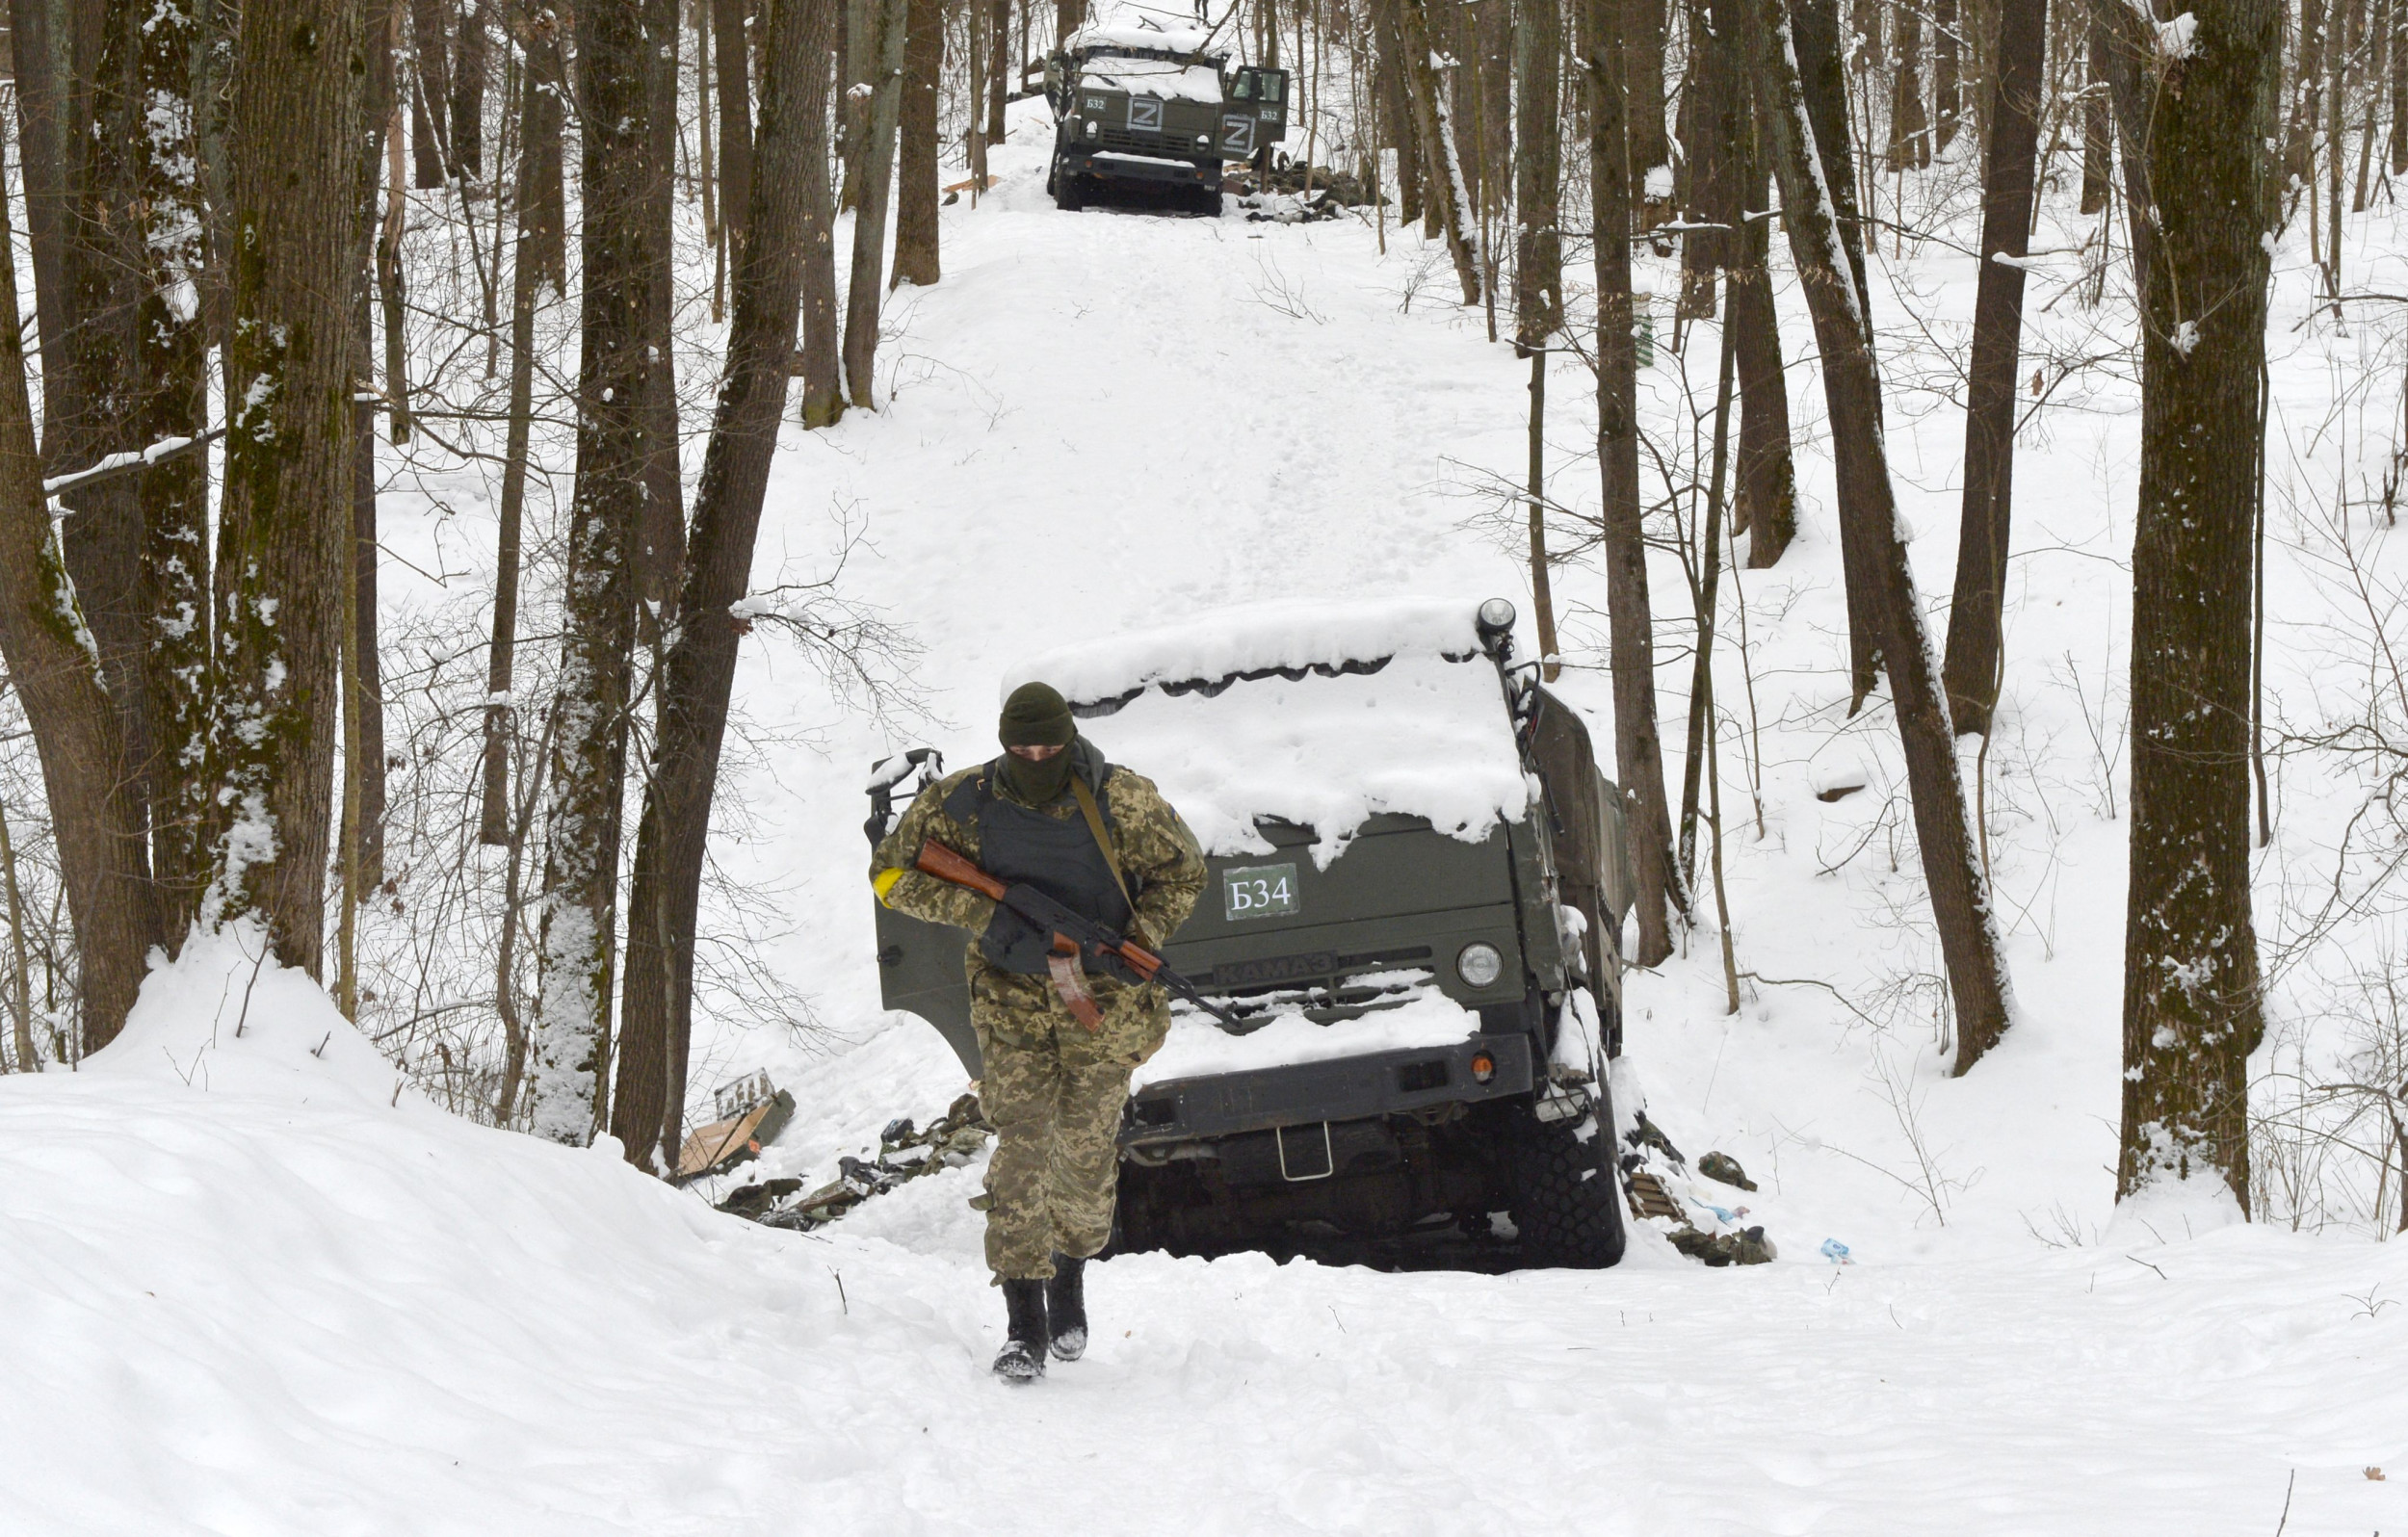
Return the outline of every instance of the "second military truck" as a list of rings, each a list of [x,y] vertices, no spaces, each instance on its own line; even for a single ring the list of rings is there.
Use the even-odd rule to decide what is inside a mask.
[[[1082,30],[1045,63],[1046,93],[1057,126],[1048,188],[1060,209],[1076,211],[1097,191],[1112,185],[1165,191],[1199,213],[1219,213],[1223,162],[1244,162],[1286,136],[1288,74],[1279,69],[1231,65],[1225,53],[1214,52],[1208,33],[1098,25]]]

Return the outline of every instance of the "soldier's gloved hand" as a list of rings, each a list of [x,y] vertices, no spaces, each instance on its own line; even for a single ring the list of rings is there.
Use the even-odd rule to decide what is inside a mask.
[[[1089,945],[1083,961],[1088,971],[1106,976],[1125,984],[1139,985],[1147,979],[1114,951],[1099,946]]]
[[[1000,952],[1025,939],[1034,938],[1042,946],[1050,944],[1050,935],[1016,910],[1001,902],[994,902],[984,934],[994,949],[989,953]]]

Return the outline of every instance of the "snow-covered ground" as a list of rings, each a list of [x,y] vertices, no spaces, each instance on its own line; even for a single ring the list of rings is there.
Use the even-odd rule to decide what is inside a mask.
[[[2137,413],[2131,380],[2096,367],[2055,395],[2021,456],[2006,695],[1986,796],[2020,1014],[2004,1045],[1965,1081],[1942,1077],[1929,944],[1887,712],[1845,722],[1845,632],[1819,388],[1789,328],[1806,497],[1801,541],[1774,571],[1741,573],[1752,668],[1721,657],[1723,801],[1743,1009],[1724,1014],[1715,938],[1630,987],[1629,1060],[1655,1118],[1688,1154],[1734,1154],[1764,1186],[1743,1200],[1781,1249],[1773,1265],[1705,1271],[1644,1233],[1615,1271],[1493,1276],[1128,1257],[1094,1274],[1095,1348],[1027,1393],[986,1377],[1002,1316],[980,1259],[975,1167],[921,1180],[810,1237],[752,1228],[590,1153],[474,1127],[415,1101],[307,987],[221,950],[155,977],[135,1029],[81,1073],[0,1084],[0,1533],[1046,1532],[2408,1532],[2408,1246],[2227,1222],[2203,1206],[2113,1213],[2123,844],[2120,703]],[[1352,221],[1296,225],[1052,210],[1025,115],[991,196],[944,210],[944,283],[899,296],[881,362],[889,408],[784,445],[755,586],[822,575],[856,529],[842,585],[917,638],[928,720],[877,727],[840,712],[812,672],[767,634],[746,655],[743,706],[771,751],[742,757],[728,798],[748,818],[721,859],[794,920],[761,958],[816,1001],[820,1037],[720,1029],[706,1041],[696,1089],[761,1067],[798,1099],[797,1124],[757,1168],[820,1177],[895,1116],[941,1110],[962,1074],[933,1030],[877,1008],[858,791],[872,759],[922,740],[962,763],[987,751],[998,690],[1019,658],[1243,601],[1528,590],[1486,484],[1522,465],[1526,370],[1447,300],[1444,252]],[[1901,496],[1926,597],[1950,586],[1961,427],[1946,373],[1971,309],[1972,263],[1932,246],[1877,264]],[[2285,440],[2309,466],[2369,452],[2316,424],[2398,365],[2376,330],[2281,332],[2306,313],[2294,275],[2277,308]],[[2307,675],[2333,602],[2278,525],[2269,685],[2302,718],[2347,690]],[[2306,878],[2350,801],[2307,761],[2291,768],[2268,882]],[[1576,563],[1560,575],[1570,696],[1605,728],[1601,574]],[[1595,506],[1584,378],[1557,364],[1555,497]],[[1647,374],[1652,429],[1674,442],[1683,369],[1711,404],[1712,328]],[[1687,692],[1678,562],[1657,561],[1668,742]],[[2372,232],[2354,269],[2381,287],[2401,259]],[[2071,297],[2039,325],[2070,348],[2089,325]]]
[[[393,1075],[304,982],[252,966],[226,945],[154,978],[129,1037],[69,1081],[0,1081],[7,1174],[0,1312],[0,1531],[33,1533],[812,1533],[1759,1532],[2271,1532],[2295,1472],[2290,1531],[2342,1535],[2397,1526],[2400,1486],[2363,1472],[2398,1453],[2408,1320],[2380,1294],[2408,1288],[2408,1247],[2326,1242],[2260,1226],[1964,1261],[1799,1263],[1708,1272],[1646,1244],[1615,1271],[1389,1275],[1242,1256],[1210,1263],[1133,1256],[1094,1273],[1092,1354],[1027,1392],[987,1377],[997,1305],[980,1271],[971,1168],[914,1183],[823,1234],[797,1237],[716,1215],[599,1150],[571,1152],[391,1097]]]

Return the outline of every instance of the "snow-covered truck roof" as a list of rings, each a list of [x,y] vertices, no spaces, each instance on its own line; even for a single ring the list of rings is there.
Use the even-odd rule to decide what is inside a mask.
[[[1214,34],[1198,30],[1113,24],[1091,24],[1077,31],[1062,46],[1074,56],[1088,50],[1122,48],[1146,52],[1165,52],[1189,56],[1200,56],[1213,45]],[[1216,54],[1209,57],[1216,64],[1224,56]]]
[[[1367,821],[1383,813],[1423,817],[1441,832],[1473,841],[1485,839],[1501,820],[1520,821],[1531,794],[1496,672],[1481,649],[1474,599],[1259,604],[1221,610],[1190,621],[1044,653],[1008,671],[1005,691],[1034,679],[1060,689],[1106,756],[1154,779],[1212,854],[1267,852],[1257,821],[1269,819],[1314,829],[1316,861],[1325,866]]]

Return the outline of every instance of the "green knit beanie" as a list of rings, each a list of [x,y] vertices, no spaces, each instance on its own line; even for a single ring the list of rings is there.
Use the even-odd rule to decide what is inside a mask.
[[[1002,712],[999,738],[1005,747],[1043,745],[1067,746],[1073,740],[1077,730],[1069,706],[1059,691],[1044,683],[1033,682],[1021,686],[1009,695]]]

